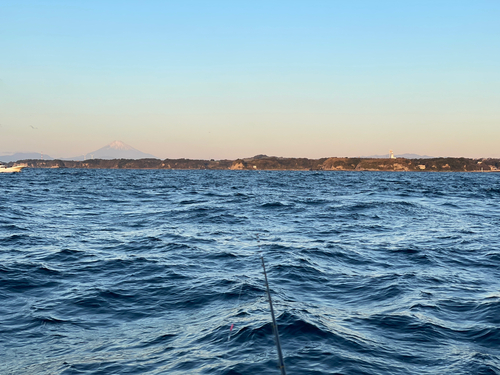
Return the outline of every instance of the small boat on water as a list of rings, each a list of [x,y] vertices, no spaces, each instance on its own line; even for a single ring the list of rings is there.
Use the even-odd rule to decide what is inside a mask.
[[[0,173],[13,173],[20,172],[26,166],[17,166],[7,167],[4,165],[0,165]]]

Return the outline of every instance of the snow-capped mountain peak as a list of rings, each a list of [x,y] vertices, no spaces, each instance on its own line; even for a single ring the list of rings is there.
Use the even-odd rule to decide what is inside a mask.
[[[75,160],[98,159],[137,159],[152,158],[156,158],[155,156],[138,150],[131,146],[124,143],[124,142],[115,140],[107,145],[99,149],[89,153],[75,157],[69,158],[65,160]]]
[[[135,150],[133,147],[126,144],[124,142],[115,140],[106,146],[105,147],[110,149],[119,150]]]

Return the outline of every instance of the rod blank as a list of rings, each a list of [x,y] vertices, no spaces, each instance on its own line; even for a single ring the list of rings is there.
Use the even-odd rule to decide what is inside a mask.
[[[275,341],[277,349],[278,357],[278,365],[280,369],[282,375],[286,375],[286,372],[283,357],[280,341],[277,323],[275,318],[273,306],[270,292],[267,275],[263,256],[261,256],[263,271],[264,273],[267,292],[270,309],[271,314],[272,318],[273,329],[275,337]]]

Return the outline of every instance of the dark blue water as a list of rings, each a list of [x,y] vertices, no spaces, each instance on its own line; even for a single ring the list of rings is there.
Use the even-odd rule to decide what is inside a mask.
[[[181,171],[80,170],[25,170],[20,174],[0,174],[0,374],[279,374],[259,251],[265,256],[288,374],[500,374],[500,174],[444,173]]]

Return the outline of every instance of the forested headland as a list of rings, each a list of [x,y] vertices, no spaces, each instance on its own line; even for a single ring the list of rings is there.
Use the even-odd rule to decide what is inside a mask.
[[[395,159],[349,158],[334,157],[317,159],[270,157],[262,155],[250,158],[226,160],[167,159],[163,160],[157,159],[115,159],[111,160],[95,159],[80,161],[56,160],[45,160],[31,159],[8,163],[8,165],[23,165],[33,168],[72,168],[95,169],[163,169],[186,170],[302,170],[325,171],[413,171],[426,172],[430,171],[439,172],[493,172],[500,171],[500,159],[445,158],[413,159],[399,158]]]

